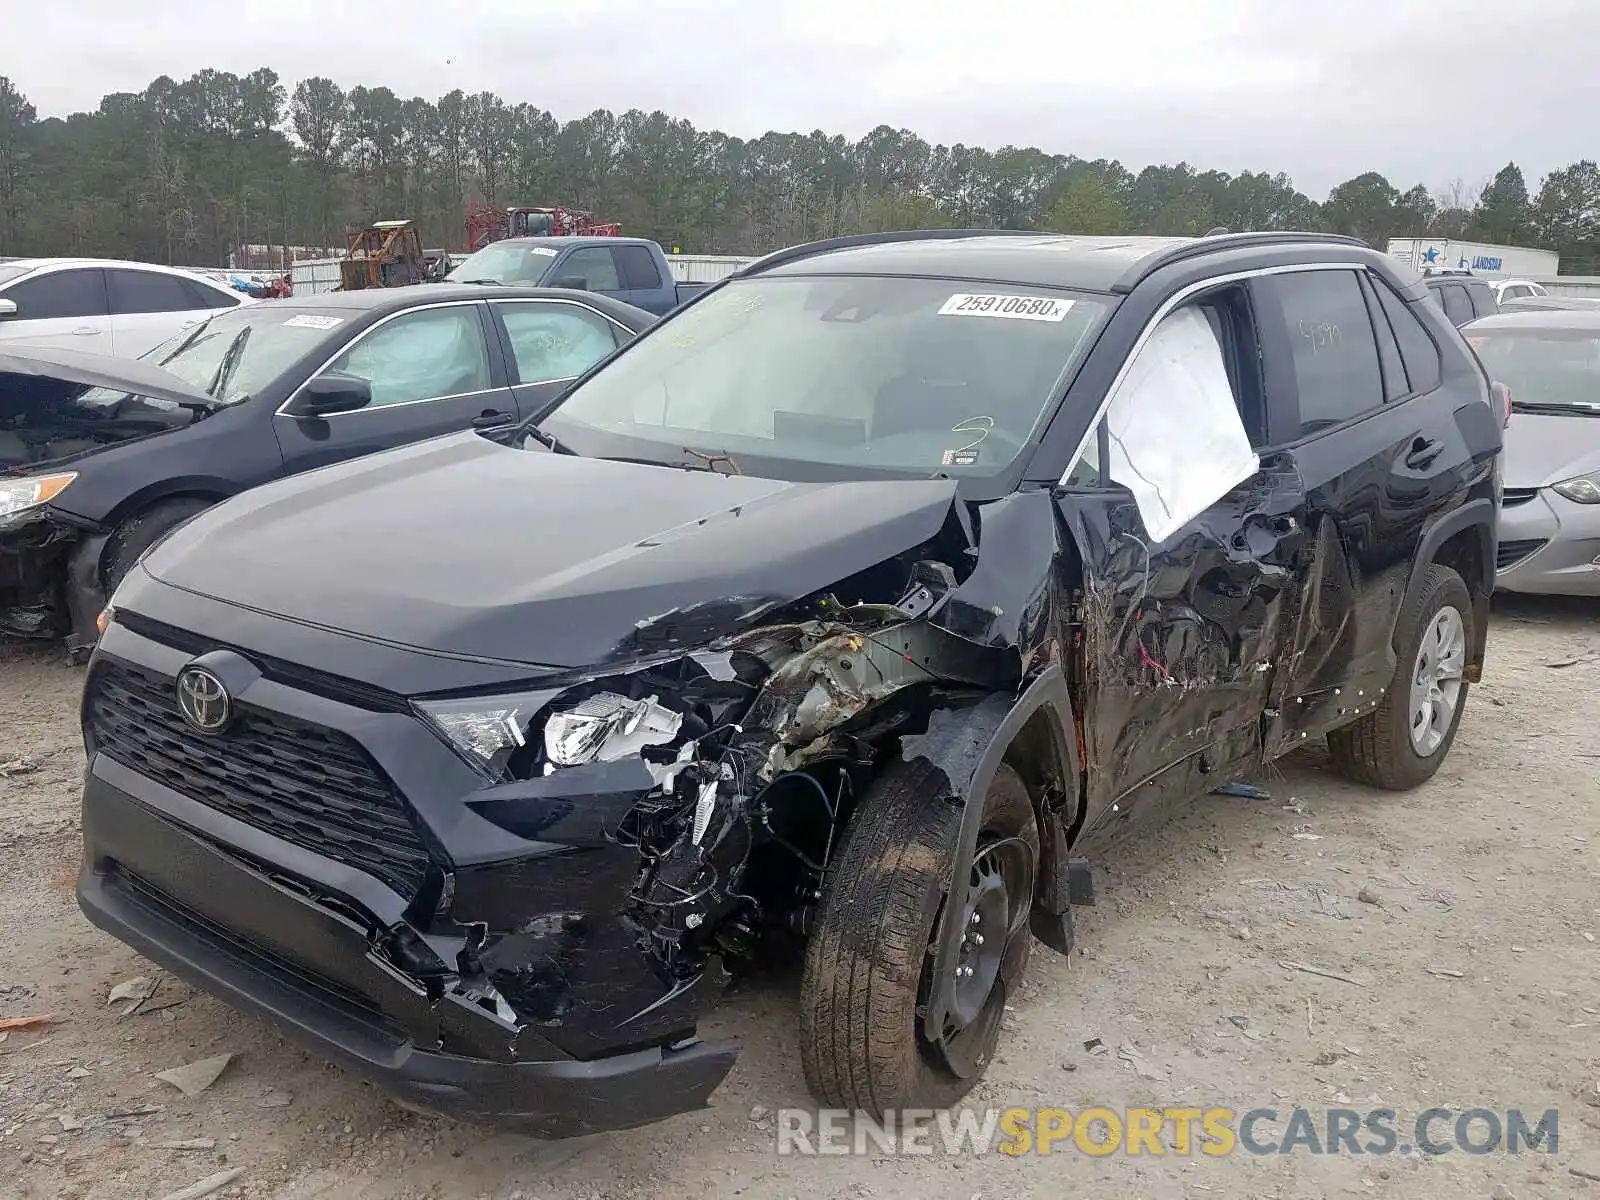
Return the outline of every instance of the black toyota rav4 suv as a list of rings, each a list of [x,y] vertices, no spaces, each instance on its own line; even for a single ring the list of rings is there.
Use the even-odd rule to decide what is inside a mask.
[[[841,239],[787,250],[752,264],[645,333],[509,435],[457,434],[263,486],[210,510],[158,542],[120,584],[86,679],[83,908],[94,922],[179,974],[425,1108],[551,1136],[625,1127],[701,1106],[731,1067],[736,1047],[695,1032],[732,970],[789,948],[804,955],[799,1041],[805,1076],[823,1104],[880,1111],[953,1102],[985,1071],[1034,939],[1067,953],[1075,906],[1092,902],[1091,862],[1146,816],[1326,736],[1336,770],[1382,789],[1423,784],[1446,756],[1484,658],[1503,424],[1481,366],[1413,273],[1352,240],[1289,233],[1160,240],[945,231]]]

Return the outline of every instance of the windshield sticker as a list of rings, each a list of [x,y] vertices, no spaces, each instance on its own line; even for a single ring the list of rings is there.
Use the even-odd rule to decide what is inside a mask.
[[[532,246],[527,248],[527,252],[530,254],[549,257],[554,257],[559,253],[557,249],[543,246]]]
[[[958,293],[950,296],[938,311],[938,315],[988,317],[1053,322],[1061,322],[1073,306],[1073,301],[1050,297],[1015,295]]]
[[[283,327],[306,328],[322,330],[331,329],[344,322],[342,318],[321,315],[303,314],[298,314],[283,322]]]
[[[947,449],[942,452],[941,459],[941,466],[966,466],[975,465],[979,458],[979,450],[973,447],[959,449]]]

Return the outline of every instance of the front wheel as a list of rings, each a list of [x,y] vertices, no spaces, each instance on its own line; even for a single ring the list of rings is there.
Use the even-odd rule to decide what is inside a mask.
[[[1329,734],[1328,741],[1333,767],[1350,779],[1387,790],[1409,790],[1433,777],[1450,749],[1464,711],[1469,686],[1464,677],[1467,658],[1473,638],[1473,608],[1470,595],[1460,576],[1448,567],[1430,565],[1414,600],[1403,610],[1397,631],[1397,662],[1395,676],[1376,709],[1353,724]]]
[[[958,872],[956,860],[961,811],[943,795],[945,775],[928,760],[893,765],[878,780],[857,811],[827,885],[816,928],[807,947],[801,994],[800,1044],[803,1069],[810,1089],[824,1105],[878,1113],[905,1108],[945,1108],[959,1100],[980,1078],[998,1042],[1006,998],[1022,978],[1031,947],[1028,920],[1039,853],[1039,838],[1030,796],[1014,770],[1002,764],[983,799],[979,839],[972,861]],[[934,980],[934,944],[941,912],[947,907],[964,932],[948,981]],[[942,981],[953,999],[940,1030],[926,1028],[927,998]]]
[[[102,562],[102,578],[107,599],[113,594],[122,580],[144,552],[165,534],[213,505],[215,501],[201,497],[183,496],[160,501],[128,518],[115,531],[107,543]]]

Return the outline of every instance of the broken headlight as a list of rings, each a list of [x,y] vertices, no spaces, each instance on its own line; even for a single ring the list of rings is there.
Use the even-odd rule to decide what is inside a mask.
[[[553,713],[546,722],[542,733],[546,758],[556,766],[575,766],[591,761],[611,761],[639,753],[644,747],[669,743],[676,737],[682,722],[681,715],[661,705],[654,695],[635,700],[609,692],[600,692],[586,698],[572,709]]]
[[[684,717],[660,703],[657,694],[634,698],[600,690],[551,713],[539,727],[534,720],[561,696],[559,692],[539,691],[520,694],[421,702],[416,706],[461,756],[493,779],[530,776],[541,759],[547,769],[618,760],[648,747],[668,744],[678,736]]]

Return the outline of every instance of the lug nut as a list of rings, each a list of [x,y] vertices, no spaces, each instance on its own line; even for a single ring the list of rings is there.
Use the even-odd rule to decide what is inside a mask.
[[[975,945],[980,946],[984,945],[984,937],[980,934],[974,934],[973,939]]]
[[[975,925],[981,923],[981,918],[978,912],[974,911],[971,915],[969,922]]]

